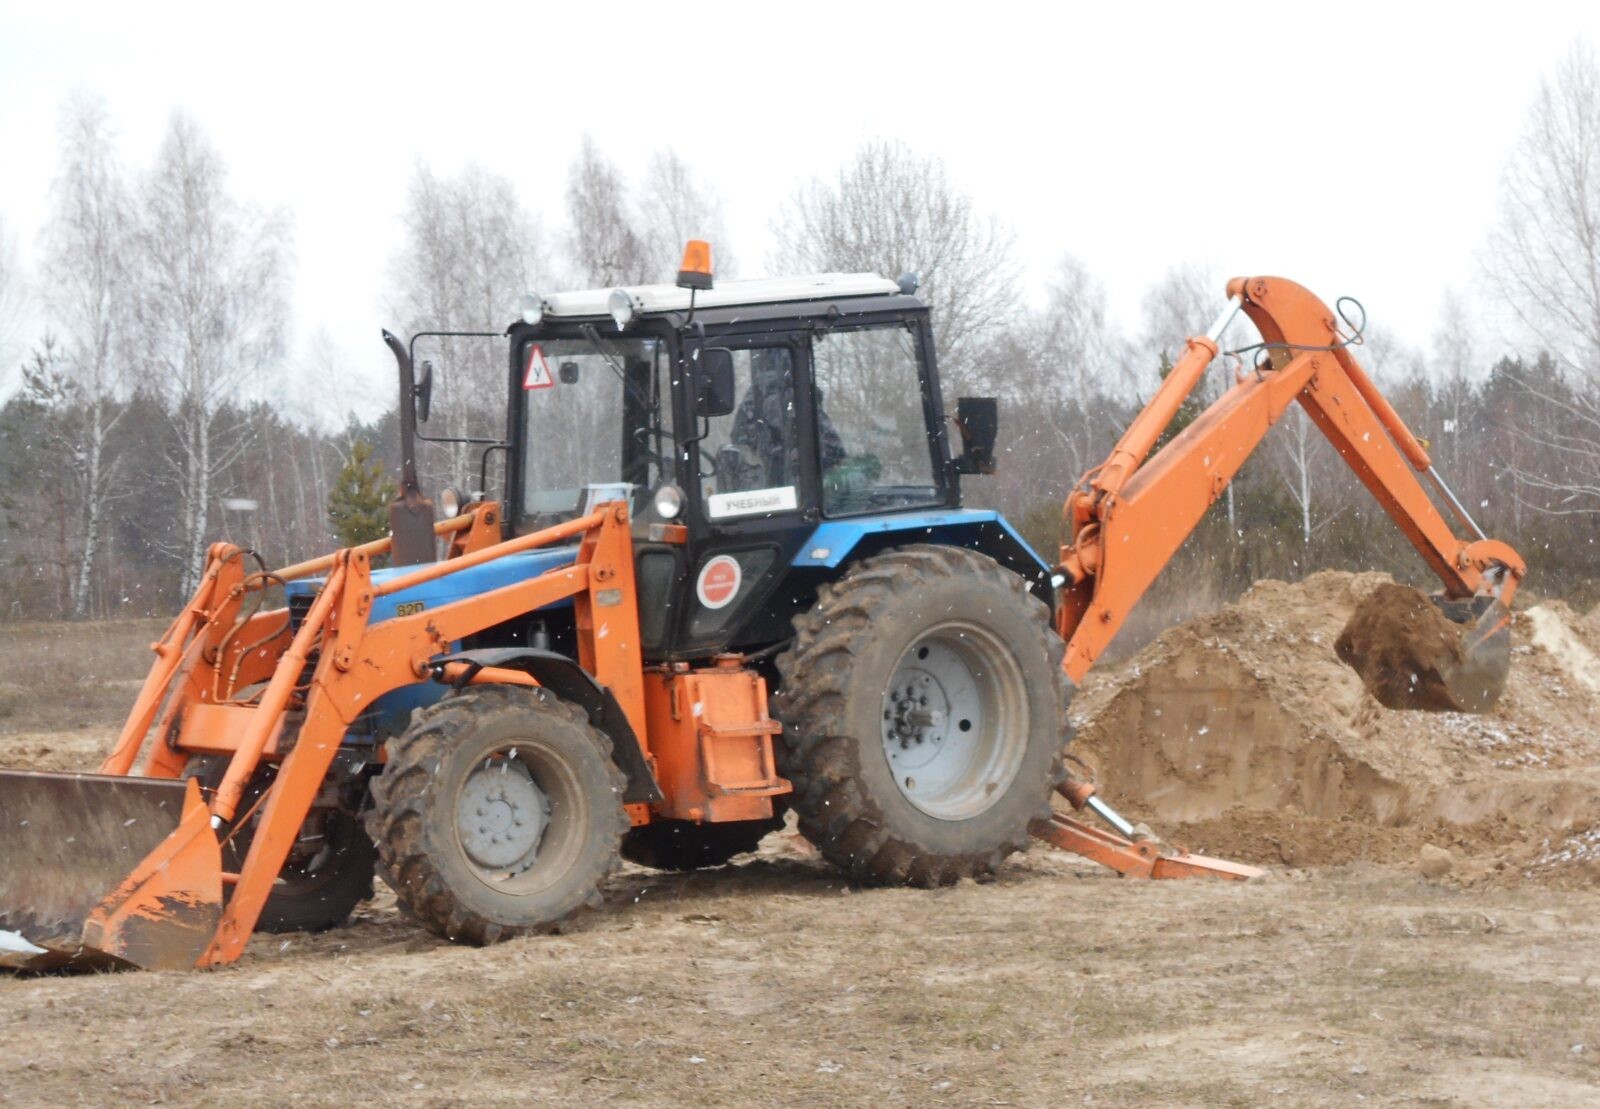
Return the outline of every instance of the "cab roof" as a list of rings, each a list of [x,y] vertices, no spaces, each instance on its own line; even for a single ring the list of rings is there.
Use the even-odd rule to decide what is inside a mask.
[[[713,289],[696,292],[693,303],[696,308],[727,307],[864,296],[892,295],[901,292],[896,282],[871,273],[824,273],[791,277],[719,281]],[[549,318],[607,316],[609,298],[619,287],[631,297],[638,312],[688,311],[690,304],[690,290],[667,284],[601,288],[544,295],[544,313]]]

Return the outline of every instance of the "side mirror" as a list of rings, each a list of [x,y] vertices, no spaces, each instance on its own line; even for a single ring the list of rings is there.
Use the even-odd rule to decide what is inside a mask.
[[[963,452],[952,460],[957,474],[991,474],[995,472],[994,452],[998,431],[998,410],[996,397],[962,397],[957,400],[956,424],[963,440]]]
[[[416,419],[420,422],[427,422],[431,409],[431,396],[433,385],[433,365],[431,360],[423,360],[422,365],[422,374],[420,379],[413,387],[413,395],[415,402]]]
[[[718,417],[730,414],[735,410],[735,377],[732,351],[726,348],[701,347],[696,376],[697,414],[704,417]]]

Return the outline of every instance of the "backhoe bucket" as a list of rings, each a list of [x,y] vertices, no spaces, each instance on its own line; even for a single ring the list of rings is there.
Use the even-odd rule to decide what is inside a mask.
[[[1463,633],[1461,658],[1445,668],[1441,676],[1456,711],[1475,713],[1487,712],[1498,701],[1504,690],[1510,668],[1510,610],[1498,600],[1493,600]]]
[[[124,968],[171,969],[194,967],[216,932],[222,909],[221,851],[196,781],[83,774],[0,771],[0,967],[23,970]]]
[[[1359,604],[1334,645],[1340,659],[1355,669],[1378,702],[1389,709],[1481,713],[1490,710],[1503,693],[1510,665],[1510,610],[1498,599],[1483,597],[1460,600],[1429,598],[1408,587],[1386,583]]]

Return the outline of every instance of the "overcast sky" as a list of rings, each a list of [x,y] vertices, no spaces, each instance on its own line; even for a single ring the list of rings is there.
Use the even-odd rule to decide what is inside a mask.
[[[1600,3],[1210,5],[1206,4],[661,3],[519,4],[79,4],[0,1],[0,214],[29,266],[55,166],[58,105],[77,86],[107,97],[129,166],[148,165],[174,107],[194,115],[223,152],[235,193],[258,205],[287,207],[295,223],[295,342],[323,329],[350,361],[350,393],[367,412],[388,401],[389,365],[377,333],[390,319],[384,296],[408,176],[419,157],[448,173],[473,160],[515,180],[526,203],[559,226],[566,171],[585,131],[626,171],[637,175],[652,149],[671,145],[724,196],[732,246],[747,277],[763,269],[771,212],[807,176],[830,173],[863,139],[892,138],[943,157],[956,181],[1013,228],[1030,283],[1042,283],[1063,251],[1081,256],[1108,287],[1118,319],[1136,325],[1141,294],[1173,264],[1198,260],[1225,271],[1282,273],[1322,294],[1360,296],[1374,321],[1408,344],[1427,344],[1445,290],[1471,288],[1495,206],[1498,174],[1539,80],[1579,36],[1600,43]]]

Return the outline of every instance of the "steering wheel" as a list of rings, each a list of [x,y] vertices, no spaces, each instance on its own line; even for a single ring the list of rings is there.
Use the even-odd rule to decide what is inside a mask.
[[[634,438],[643,444],[646,439],[653,436],[657,445],[651,452],[664,474],[673,470],[672,459],[661,448],[668,436],[664,429],[657,426],[643,426],[635,430]],[[706,476],[715,476],[717,472],[715,458],[703,445],[703,441],[696,443],[702,463],[702,473]]]

